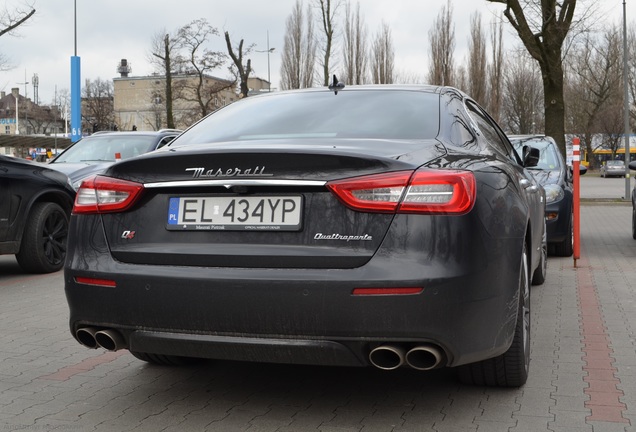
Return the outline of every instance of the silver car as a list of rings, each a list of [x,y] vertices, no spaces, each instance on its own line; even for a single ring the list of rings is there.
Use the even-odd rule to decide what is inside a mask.
[[[616,176],[617,177],[625,177],[625,165],[624,161],[620,160],[609,160],[602,163],[600,173],[603,178]]]

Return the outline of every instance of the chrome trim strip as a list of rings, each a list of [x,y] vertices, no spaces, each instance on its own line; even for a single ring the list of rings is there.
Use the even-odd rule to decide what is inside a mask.
[[[221,179],[217,180],[196,180],[174,181],[163,182],[145,183],[143,187],[151,189],[153,188],[176,187],[189,187],[222,186],[229,188],[233,186],[319,186],[323,186],[328,182],[324,181],[300,180],[279,180],[241,179]]]

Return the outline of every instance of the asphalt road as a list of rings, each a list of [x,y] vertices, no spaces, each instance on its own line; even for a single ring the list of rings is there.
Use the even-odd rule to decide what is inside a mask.
[[[615,199],[620,200],[624,199],[625,193],[626,179],[622,177],[615,177],[603,178],[594,172],[589,175],[585,175],[581,176],[581,187],[580,196],[584,199]],[[634,179],[633,175],[636,175],[636,172],[632,172],[632,176],[629,180],[629,188],[631,192],[634,185]]]
[[[338,432],[475,431],[636,432],[636,288],[636,240],[631,239],[631,207],[623,204],[597,202],[582,205],[582,257],[574,268],[572,258],[549,257],[546,284],[532,288],[532,343],[530,380],[521,389],[498,389],[458,385],[452,369],[418,372],[410,370],[382,371],[370,368],[338,368],[210,361],[194,366],[174,368],[153,366],[137,360],[126,351],[112,353],[83,348],[69,335],[68,312],[64,296],[62,271],[51,275],[24,275],[11,255],[0,257],[0,431],[161,431]],[[582,178],[581,195],[584,199],[618,198],[624,192],[624,179],[603,179],[591,176]]]

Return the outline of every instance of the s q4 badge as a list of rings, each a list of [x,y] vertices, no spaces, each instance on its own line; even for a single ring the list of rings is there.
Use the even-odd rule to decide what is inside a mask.
[[[135,231],[126,230],[122,232],[121,238],[124,239],[132,239],[134,238],[136,233]]]

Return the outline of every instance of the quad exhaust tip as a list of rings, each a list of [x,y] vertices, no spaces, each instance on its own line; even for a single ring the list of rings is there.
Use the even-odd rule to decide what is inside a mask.
[[[408,365],[417,370],[430,370],[439,366],[443,359],[442,352],[437,348],[431,345],[423,345],[421,346],[417,346],[408,351],[406,355],[406,361]]]
[[[383,370],[394,370],[406,364],[411,367],[418,370],[430,370],[441,366],[444,358],[444,355],[441,349],[431,344],[417,345],[407,350],[401,345],[384,344],[372,349],[369,355],[369,360],[372,365]]]
[[[392,345],[382,345],[375,348],[370,352],[369,357],[370,362],[376,367],[385,370],[393,370],[398,368],[404,364],[405,358],[405,352],[404,347]]]
[[[100,330],[93,327],[84,327],[76,330],[76,337],[80,344],[88,348],[95,349],[99,347],[103,348],[109,351],[116,351],[127,347],[126,343],[120,332],[112,329],[106,329]]]
[[[90,327],[85,327],[77,330],[76,333],[76,337],[80,344],[88,348],[95,349],[99,347],[95,338],[95,334],[97,331],[97,329]]]

